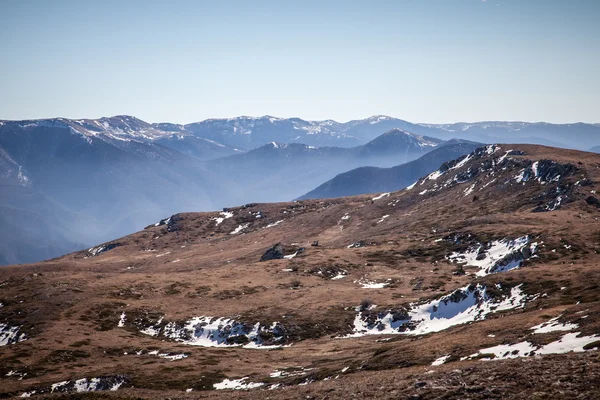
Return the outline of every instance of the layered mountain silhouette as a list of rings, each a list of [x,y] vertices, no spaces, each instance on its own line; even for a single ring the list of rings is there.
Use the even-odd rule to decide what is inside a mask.
[[[149,123],[131,116],[117,116],[97,119],[70,119],[62,118],[22,121],[0,121],[0,185],[3,192],[0,203],[4,223],[1,230],[0,263],[26,262],[57,256],[65,252],[132,232],[165,215],[184,210],[212,210],[257,201],[286,201],[303,195],[340,174],[359,167],[393,167],[409,162],[428,153],[452,138],[473,138],[479,141],[550,143],[565,143],[587,149],[598,144],[600,126],[588,124],[560,125],[498,122],[444,125],[415,124],[385,116],[378,116],[341,123],[334,121],[308,121],[297,118],[247,117],[212,119],[190,124]],[[367,185],[362,189],[348,189],[362,185],[349,183],[342,189],[334,189],[339,183],[327,183],[328,190],[317,196],[338,195],[397,188],[408,183],[384,172],[366,169],[358,179]],[[445,158],[438,152],[421,161],[434,170],[437,162]],[[20,238],[16,247],[11,238]]]
[[[458,139],[454,139],[446,142],[417,159],[391,168],[361,167],[340,174],[299,198],[301,199],[331,198],[370,193],[390,192],[400,190],[412,184],[419,178],[432,172],[444,163],[469,153],[482,144]]]
[[[398,165],[412,160],[432,150],[444,141],[435,138],[416,135],[399,129],[394,129],[361,146],[348,148],[336,147],[319,147],[302,144],[273,142],[242,154],[214,160],[206,167],[212,171],[223,173],[253,195],[246,198],[247,201],[284,201],[292,199],[304,193],[314,187],[313,183],[327,181],[339,173],[364,165],[385,166]],[[438,164],[430,167],[435,169]]]

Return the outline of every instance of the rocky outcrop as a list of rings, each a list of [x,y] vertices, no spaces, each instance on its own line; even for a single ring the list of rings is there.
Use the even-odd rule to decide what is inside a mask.
[[[600,200],[594,196],[589,195],[586,199],[587,204],[600,208]]]
[[[279,259],[283,259],[284,257],[284,249],[282,243],[278,243],[276,244],[270,248],[261,256],[260,261],[265,261]]]

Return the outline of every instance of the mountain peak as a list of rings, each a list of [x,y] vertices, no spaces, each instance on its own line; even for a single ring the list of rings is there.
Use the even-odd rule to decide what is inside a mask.
[[[405,130],[398,128],[394,128],[385,132],[382,136],[385,135],[396,135],[400,134],[407,135],[415,137],[417,137],[418,136],[414,134]]]

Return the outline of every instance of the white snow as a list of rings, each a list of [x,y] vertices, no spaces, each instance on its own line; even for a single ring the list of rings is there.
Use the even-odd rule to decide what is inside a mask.
[[[215,220],[216,222],[216,226],[220,225],[225,219],[228,219],[233,217],[235,215],[231,212],[220,212],[220,215],[223,217],[217,217],[212,220]]]
[[[379,200],[385,197],[387,197],[391,194],[389,193],[384,193],[380,194],[380,195],[373,198],[371,199],[374,201]]]
[[[229,233],[232,235],[239,233],[243,230],[247,228],[250,224],[248,223],[244,224],[241,224],[233,231]]]
[[[140,331],[142,333],[152,336],[158,336],[160,332],[158,328],[156,327],[158,326],[162,323],[163,317],[161,317],[154,326],[150,326]]]
[[[465,197],[469,195],[473,192],[476,185],[477,184],[474,184],[472,185],[468,188],[464,190],[464,195]]]
[[[188,355],[184,353],[176,354],[162,353],[158,353],[157,356],[161,358],[167,359],[173,361],[184,359],[188,357]]]
[[[582,352],[584,351],[583,347],[596,341],[600,340],[600,336],[595,335],[578,337],[580,332],[566,333],[562,338],[557,341],[549,343],[536,351],[537,354],[558,354],[570,352]]]
[[[488,145],[486,148],[486,152],[489,156],[490,155],[501,149],[501,147],[496,145]]]
[[[390,216],[391,215],[386,215],[382,216],[380,220],[377,222],[378,224],[382,222]]]
[[[341,219],[342,220],[349,220],[351,217],[347,212]]]
[[[437,180],[440,176],[444,175],[442,174],[444,173],[439,170],[436,170],[428,175],[423,181],[421,184],[421,185],[425,183],[426,181],[431,180]]]
[[[106,249],[106,246],[102,245],[102,246],[95,247],[88,249],[88,253],[92,256],[96,256],[101,253]]]
[[[279,220],[266,226],[266,228],[271,228],[276,226],[283,222],[285,220],[281,219],[283,220]]]
[[[20,342],[26,340],[25,334],[19,332],[21,327],[19,326],[10,326],[4,323],[0,323],[0,346],[3,346]]]
[[[522,169],[514,178],[517,183],[523,183],[527,182],[529,177],[528,176],[526,173],[525,169]]]
[[[226,379],[219,383],[212,384],[216,390],[223,390],[227,389],[236,390],[243,390],[257,388],[264,385],[264,383],[259,383],[245,382],[249,377],[245,377],[235,380]]]
[[[470,356],[462,358],[461,360],[484,356],[488,354],[495,356],[481,359],[483,360],[498,360],[511,358],[524,357],[535,355],[555,354],[559,354],[571,352],[584,352],[584,346],[599,340],[600,336],[595,335],[578,337],[581,332],[574,332],[572,333],[567,333],[558,340],[543,346],[537,347],[533,344],[527,341],[520,342],[515,344],[504,345],[504,344],[482,349]]]
[[[168,323],[161,328],[162,318],[155,324],[142,330],[141,332],[152,336],[157,336],[162,333],[164,337],[190,345],[206,347],[238,347],[242,344],[230,343],[227,339],[245,336],[248,340],[247,344],[242,347],[252,349],[266,349],[283,347],[280,345],[264,345],[261,338],[260,332],[268,332],[272,333],[277,332],[277,327],[278,323],[274,322],[270,327],[266,326],[262,326],[258,323],[251,325],[244,324],[228,318],[217,318],[205,316],[195,317],[185,322],[183,326],[172,322]],[[281,340],[281,337],[274,337],[274,341]]]
[[[450,357],[450,355],[446,355],[439,358],[432,362],[431,366],[438,366],[444,364]]]
[[[410,190],[415,187],[418,182],[417,180],[416,182],[415,182],[412,184],[406,187],[406,190]]]
[[[532,352],[536,350],[536,349],[531,343],[527,342],[520,342],[520,343],[505,345],[503,344],[479,350],[479,352],[472,355],[463,359],[467,359],[488,354],[493,354],[495,359],[505,359],[521,357],[531,355]],[[481,358],[484,360],[489,360],[493,358]]]
[[[506,151],[504,155],[499,158],[496,162],[496,164],[498,164],[502,163],[507,156],[508,158],[508,156],[512,151],[513,150],[509,150],[507,151]]]
[[[399,334],[418,335],[441,331],[457,325],[483,320],[489,314],[501,311],[524,307],[526,296],[521,290],[520,285],[512,288],[510,295],[500,300],[491,298],[486,292],[486,287],[481,285],[473,286],[469,285],[441,298],[421,304],[411,304],[407,319],[401,320],[394,320],[394,314],[380,315],[374,323],[370,324],[363,320],[362,313],[359,312],[354,321],[354,333],[348,337],[354,337],[366,335],[391,334]]]
[[[88,381],[88,379],[84,378],[81,379],[75,381],[75,391],[78,392],[88,392],[97,390],[97,387],[101,380],[97,378],[93,378]]]
[[[454,252],[446,259],[459,264],[463,264],[480,268],[476,275],[482,277],[494,273],[505,272],[519,267],[524,259],[522,251],[529,243],[529,236],[523,236],[512,240],[505,239],[493,241],[486,246],[481,245],[470,249],[463,253]],[[537,249],[537,243],[532,243],[529,249],[530,253],[534,254]],[[486,255],[482,258],[480,254]]]
[[[298,253],[298,251],[296,251],[296,252],[290,255],[288,255],[284,256],[284,259],[291,259],[295,257]]]
[[[531,167],[533,173],[536,178],[539,176],[538,173],[538,168],[539,162],[537,161],[533,163]]]
[[[378,123],[382,121],[384,121],[390,119],[390,117],[384,116],[375,116],[370,118],[369,124],[373,125]]]
[[[125,312],[122,312],[120,319],[118,323],[118,327],[123,327],[125,326],[126,316]]]
[[[473,156],[474,155],[470,154],[465,157],[459,162],[455,165],[448,170],[452,170],[460,168],[466,164]]]
[[[169,224],[171,220],[171,217],[167,218],[166,220],[162,220],[154,224],[154,226],[158,226],[166,224]]]
[[[89,392],[103,390],[98,388],[102,382],[100,378],[92,378],[90,379],[84,378],[73,381],[73,391],[78,392]],[[71,381],[62,381],[51,385],[51,392],[58,391],[62,391],[63,388],[71,383]],[[112,391],[118,390],[123,383],[124,383],[124,379],[120,378],[117,378],[115,383],[108,389]],[[30,397],[28,396],[24,396],[25,392],[21,397]],[[32,394],[35,392],[28,392]]]
[[[558,322],[560,315],[554,318],[553,318],[548,321],[535,326],[529,329],[534,330],[535,334],[547,333],[557,331],[568,331],[579,328],[577,324],[569,323],[562,323]]]
[[[343,271],[339,271],[337,275],[331,278],[331,280],[337,280],[345,278],[347,276],[347,272]]]
[[[379,289],[384,288],[390,284],[390,280],[389,278],[387,282],[362,281],[364,280],[355,281],[355,283],[359,283],[363,289]]]

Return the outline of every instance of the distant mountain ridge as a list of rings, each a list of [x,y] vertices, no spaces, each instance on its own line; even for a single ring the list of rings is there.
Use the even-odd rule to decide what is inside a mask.
[[[484,123],[441,125],[416,124],[385,116],[378,116],[341,123],[332,120],[306,121],[299,118],[247,117],[212,119],[190,124],[149,123],[131,116],[123,115],[96,119],[55,118],[40,120],[0,121],[0,264],[33,261],[56,256],[92,243],[97,243],[126,234],[174,212],[211,210],[257,201],[286,201],[302,195],[343,173],[358,167],[390,167],[405,163],[426,154],[450,138],[474,138],[478,141],[546,143],[564,142],[587,149],[599,144],[600,126],[589,124],[560,125],[517,123]],[[371,174],[368,179],[381,184],[382,180]],[[429,169],[439,165],[428,164]]]
[[[391,192],[403,189],[413,183],[419,178],[428,174],[435,170],[444,163],[470,153],[483,144],[459,139],[453,139],[442,144],[415,160],[389,168],[382,168],[367,166],[354,169],[340,174],[300,197],[299,200],[322,198],[332,198],[371,193]]]
[[[291,200],[339,173],[360,165],[391,163],[397,164],[419,156],[433,148],[440,140],[402,132],[383,135],[388,138],[383,145],[376,140],[369,145],[347,148],[273,142],[246,153],[210,139],[184,134],[167,133],[136,119],[121,117],[94,121],[63,119],[0,123],[0,222],[0,264],[30,262],[57,256],[92,243],[101,242],[133,231],[167,215],[184,210],[212,210],[259,200]],[[391,147],[389,137],[397,144]],[[161,129],[175,129],[171,125]]]
[[[302,143],[315,146],[328,146],[351,147],[364,144],[386,131],[397,128],[419,135],[434,137],[445,140],[457,138],[489,143],[500,143],[504,142],[541,144],[585,150],[600,144],[600,124],[575,123],[571,124],[553,124],[542,122],[535,123],[512,121],[488,121],[468,123],[464,122],[449,124],[412,123],[401,119],[380,115],[341,123],[333,120],[310,121],[299,118],[280,118],[271,116],[253,117],[244,116],[231,118],[209,119],[203,121],[186,124],[166,123],[148,123],[132,116],[122,115],[95,119],[75,119],[59,118],[39,120],[15,121],[0,121],[0,125],[41,125],[70,127],[76,132],[85,136],[108,135],[124,139],[155,140],[176,135],[181,137],[192,136],[208,139],[231,148],[231,154],[235,153],[234,149],[249,150],[271,142]]]
[[[319,183],[329,180],[338,174],[360,166],[369,165],[383,167],[398,165],[411,161],[431,151],[444,142],[438,139],[417,135],[395,128],[383,134],[364,145],[349,148],[337,147],[321,147],[295,143],[286,143],[272,142],[242,154],[217,159],[207,163],[207,169],[223,174],[247,189],[252,195],[244,201],[251,202],[286,201],[301,195]]]

